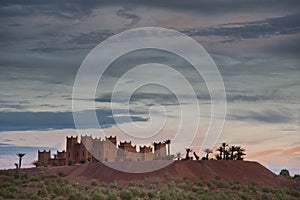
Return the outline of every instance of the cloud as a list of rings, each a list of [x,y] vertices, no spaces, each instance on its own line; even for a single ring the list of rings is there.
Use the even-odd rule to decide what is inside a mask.
[[[299,2],[295,0],[278,1],[270,0],[261,1],[257,0],[246,0],[242,1],[228,0],[227,1],[219,0],[212,1],[208,0],[201,0],[203,1],[193,0],[186,1],[178,0],[173,0],[171,4],[169,1],[154,0],[150,1],[146,0],[108,0],[90,1],[80,0],[69,2],[62,2],[58,0],[46,1],[35,0],[19,1],[2,0],[0,6],[2,9],[0,13],[4,16],[13,16],[21,12],[29,14],[32,13],[31,10],[22,9],[23,6],[28,8],[33,7],[43,10],[46,13],[64,18],[70,18],[71,16],[90,13],[92,9],[102,6],[113,6],[120,5],[130,7],[137,6],[183,10],[203,12],[206,14],[215,14],[217,13],[222,14],[235,11],[251,11],[256,10],[260,11],[261,7],[263,12],[281,10],[297,10],[297,6],[299,6]]]
[[[135,93],[131,96],[130,101],[130,103],[141,102],[145,103],[148,107],[149,106],[156,104],[165,105],[165,106],[170,105],[179,105],[178,101],[175,95],[174,94],[154,93],[147,92],[143,92],[141,93]],[[95,99],[96,102],[106,103],[110,103],[111,101],[111,93],[107,93],[100,96],[100,97]],[[125,100],[125,99],[120,98],[122,99],[115,99],[120,103],[126,103]],[[122,94],[119,95],[122,97]]]
[[[75,128],[72,112],[28,112],[25,111],[21,112],[0,112],[0,125],[1,123],[0,131],[30,130],[41,130],[56,129],[60,129]],[[115,125],[115,121],[112,115],[111,110],[107,109],[103,109],[101,110],[96,110],[97,117],[100,124],[102,128],[106,128]],[[135,116],[130,116],[132,121],[146,121],[149,119],[143,117]],[[128,122],[128,116],[117,116],[119,122],[124,123]],[[97,126],[90,124],[88,119],[86,119],[86,128],[97,128]],[[83,115],[93,111],[84,111],[80,113]],[[116,110],[120,113],[125,113],[127,112],[120,110]]]
[[[46,1],[31,0],[27,1],[14,1],[16,2],[8,1],[2,1],[0,5],[0,17],[14,17],[19,16],[17,17],[32,16],[41,15],[54,16],[61,19],[69,19],[80,18],[89,14],[90,14],[96,5],[101,6],[100,2],[96,2],[90,1],[87,3],[83,1],[75,1],[71,3],[67,2],[55,1]]]
[[[190,36],[217,36],[233,38],[225,41],[234,41],[233,39],[242,39],[255,38],[268,37],[278,35],[285,35],[296,34],[300,33],[300,23],[298,19],[300,18],[300,14],[294,14],[281,17],[271,18],[263,20],[251,22],[237,23],[230,23],[222,24],[217,26],[204,29],[200,29],[196,28],[182,31]]]
[[[130,27],[136,24],[140,21],[140,17],[132,13],[130,8],[121,8],[123,9],[119,9],[116,14],[121,17],[131,20],[131,22],[125,26]]]
[[[97,44],[102,41],[113,35],[117,33],[116,31],[108,30],[100,30],[96,32],[85,32],[77,34],[72,34],[71,33],[70,38],[68,41],[69,44],[86,45],[93,45]]]
[[[249,121],[255,121],[267,123],[286,123],[293,122],[294,119],[290,112],[282,110],[278,111],[276,111],[268,109],[269,110],[263,110],[258,112],[252,111],[248,111],[236,110],[227,115],[230,120]]]

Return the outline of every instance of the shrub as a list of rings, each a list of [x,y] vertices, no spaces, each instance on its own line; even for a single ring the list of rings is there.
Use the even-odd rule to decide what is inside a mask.
[[[40,197],[46,197],[48,193],[48,190],[44,187],[39,189],[38,190],[37,195]]]
[[[272,190],[268,187],[263,187],[262,186],[261,191],[265,193],[270,193]]]
[[[132,191],[126,190],[123,189],[120,193],[120,198],[123,200],[131,200],[133,198],[133,194],[130,192]]]
[[[111,183],[110,186],[111,189],[117,189],[118,187],[117,183]]]
[[[24,179],[27,180],[28,178],[28,173],[24,173],[21,178],[23,181]]]
[[[58,176],[61,177],[65,177],[66,175],[62,172],[58,172]]]
[[[150,199],[158,197],[157,196],[157,195],[155,191],[156,190],[149,190],[147,194]]]
[[[107,185],[103,180],[101,185],[103,186],[101,187],[106,187]]]
[[[93,180],[89,183],[93,186],[98,186],[98,181],[97,180]]]
[[[195,183],[197,186],[202,187],[204,186],[204,184],[202,180],[197,180]]]
[[[39,161],[35,160],[37,161],[35,161],[31,163],[37,167],[39,167],[43,166],[43,163]]]
[[[68,164],[69,166],[74,164],[74,161],[72,160],[68,160]]]
[[[168,193],[164,192],[162,193],[161,193],[159,197],[160,199],[161,200],[172,200],[173,199]]]
[[[109,200],[117,200],[118,198],[116,191],[109,191],[107,198]]]
[[[300,175],[299,174],[295,174],[293,178],[295,179],[299,179],[300,181]]]
[[[290,174],[288,170],[286,169],[282,169],[280,173],[278,174],[285,177],[290,178]]]
[[[264,193],[262,194],[258,194],[258,196],[256,196],[256,200],[268,200],[268,196]]]
[[[59,165],[58,161],[54,160],[56,161],[53,161],[52,165],[54,166],[58,166]]]
[[[156,185],[159,185],[160,183],[160,179],[158,178],[156,178],[154,182],[155,182]]]
[[[131,187],[135,186],[137,184],[133,181],[129,181],[128,185]]]
[[[82,164],[86,163],[86,159],[81,159],[80,162]]]
[[[170,177],[169,173],[167,172],[165,172],[164,175],[165,180],[168,180]]]

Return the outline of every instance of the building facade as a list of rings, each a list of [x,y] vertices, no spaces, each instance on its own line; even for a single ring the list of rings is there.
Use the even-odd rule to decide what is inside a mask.
[[[71,136],[66,138],[66,151],[57,152],[54,156],[54,158],[51,157],[51,151],[38,151],[38,161],[41,165],[45,166],[50,165],[59,165],[59,166],[96,161],[114,162],[117,161],[142,161],[158,159],[165,159],[167,155],[166,152],[166,145],[164,142],[154,143],[154,152],[152,146],[140,146],[138,152],[136,145],[132,146],[131,141],[120,142],[120,144],[117,144],[117,138],[111,136],[107,137],[103,140],[100,138],[92,138],[92,136],[86,136],[81,136],[80,142],[78,142],[78,138],[76,135],[75,137]]]

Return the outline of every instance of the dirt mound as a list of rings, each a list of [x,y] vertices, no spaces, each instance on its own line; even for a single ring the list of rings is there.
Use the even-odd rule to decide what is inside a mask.
[[[299,185],[296,181],[277,176],[269,170],[257,162],[221,160],[220,161],[214,160],[209,160],[207,161],[176,161],[164,168],[156,171],[145,173],[131,173],[119,171],[111,168],[101,163],[88,163],[81,165],[70,167],[51,168],[52,170],[61,171],[66,174],[67,179],[81,183],[88,183],[93,179],[99,180],[99,183],[103,181],[108,183],[113,182],[122,183],[126,183],[130,181],[141,181],[146,178],[154,178],[158,177],[162,179],[166,173],[171,177],[178,177],[199,178],[201,177],[205,180],[213,180],[217,177],[220,177],[224,181],[238,180],[241,183],[247,183],[253,181],[259,184],[277,187],[287,186],[288,187],[296,187]],[[124,163],[120,162],[119,164],[134,167],[134,162],[130,162]],[[160,161],[150,161],[155,163]],[[149,163],[145,163],[147,166]]]

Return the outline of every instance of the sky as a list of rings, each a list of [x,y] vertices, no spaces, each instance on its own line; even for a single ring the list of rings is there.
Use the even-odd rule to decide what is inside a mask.
[[[216,146],[224,141],[230,144],[242,145],[246,150],[246,160],[258,161],[277,173],[285,167],[293,174],[300,173],[300,66],[299,62],[300,42],[300,3],[296,0],[279,1],[269,0],[264,1],[250,0],[237,1],[231,0],[202,1],[190,0],[184,1],[132,0],[74,1],[70,2],[33,0],[25,1],[2,0],[0,4],[0,150],[0,168],[15,167],[13,162],[17,162],[16,152],[22,151],[28,153],[24,158],[24,166],[29,166],[32,161],[37,159],[36,150],[44,148],[63,150],[66,135],[77,135],[72,114],[72,94],[74,81],[81,64],[90,51],[107,38],[123,31],[134,28],[149,27],[159,27],[173,29],[191,37],[202,45],[213,59],[217,66],[223,79],[227,98],[227,111],[225,124]],[[204,133],[208,126],[210,106],[209,101],[210,96],[201,77],[197,76],[185,61],[167,52],[147,50],[131,53],[116,60],[107,71],[95,97],[96,112],[102,128],[107,134],[118,135],[121,140],[125,140],[115,123],[110,105],[112,87],[129,67],[141,64],[157,62],[167,65],[174,65],[174,69],[184,73],[196,88],[197,98],[203,114],[203,121],[198,132]],[[133,122],[125,116],[122,102],[116,106],[121,115],[117,116],[119,122],[125,127],[133,123],[145,126],[149,121],[149,108],[160,103],[170,115],[167,127],[163,129],[162,138],[171,137],[178,120],[178,101],[175,95],[166,88],[155,86],[145,86],[136,91],[131,99],[132,106],[131,111]],[[195,139],[196,143],[193,148],[203,155],[200,145],[204,136],[200,134]],[[171,148],[172,153],[183,152],[185,148],[176,143]],[[160,107],[154,107],[153,119],[160,119]],[[181,87],[178,80],[166,77],[175,87]],[[91,127],[81,133],[95,134],[99,131]],[[152,69],[149,65],[144,74],[152,73]],[[152,76],[160,76],[154,72]]]

